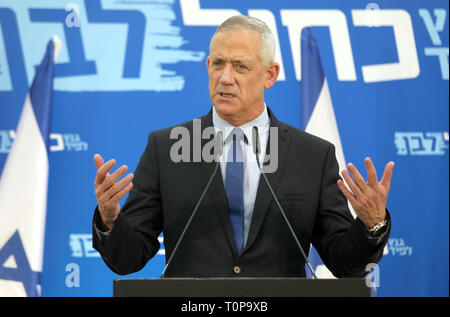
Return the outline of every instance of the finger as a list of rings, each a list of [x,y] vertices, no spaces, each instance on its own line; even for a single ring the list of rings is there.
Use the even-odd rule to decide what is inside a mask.
[[[100,167],[97,171],[96,177],[94,185],[96,185],[96,186],[102,183],[104,180],[106,176],[109,171],[115,164],[116,163],[114,159],[111,159]]]
[[[101,155],[97,154],[94,155],[94,160],[97,170],[104,164],[104,161]]]
[[[370,158],[368,157],[364,160],[367,172],[367,183],[369,186],[378,184],[377,172]]]
[[[367,192],[368,187],[364,179],[356,168],[352,163],[348,163],[350,164],[347,164],[348,169],[350,172],[357,185],[361,191],[362,193]],[[353,189],[353,188],[350,189],[355,192]]]
[[[128,169],[129,168],[125,165],[123,165],[113,173],[111,175],[109,179],[109,180],[111,183],[111,185],[115,183],[118,179],[123,176]]]
[[[355,197],[352,193],[347,187],[342,180],[338,180],[337,183],[341,191],[347,199],[352,205],[355,208],[357,201]]]
[[[114,184],[112,184],[108,190],[105,190],[104,197],[108,200],[116,194],[124,187],[133,179],[133,174],[128,174],[128,175],[118,182]]]
[[[110,188],[114,186],[117,180],[124,175],[128,168],[126,165],[122,165],[121,167],[117,169],[114,173],[106,175],[103,182],[98,186],[100,192],[107,192]],[[109,195],[112,196],[112,195],[113,194]]]
[[[380,182],[381,184],[382,185],[387,188],[390,188],[391,178],[392,178],[393,170],[395,163],[392,161],[385,166],[385,170],[384,171],[383,176]]]
[[[117,203],[133,188],[133,183],[129,183],[129,184],[122,189],[122,190],[117,193],[111,198],[112,200],[112,202]]]
[[[355,184],[346,170],[342,170],[342,175],[346,183],[355,196],[358,197],[362,196],[362,193],[359,187]]]

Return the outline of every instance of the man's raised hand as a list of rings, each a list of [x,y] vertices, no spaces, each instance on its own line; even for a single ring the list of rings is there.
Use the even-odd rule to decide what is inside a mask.
[[[364,179],[354,165],[350,163],[347,166],[354,180],[354,182],[346,170],[342,170],[342,175],[350,190],[347,188],[342,180],[338,180],[338,185],[343,194],[344,194],[351,204],[355,212],[368,230],[378,223],[384,220],[386,216],[386,207],[387,197],[389,192],[393,170],[394,162],[389,162],[386,166],[381,181],[378,182],[376,170],[370,158],[365,158],[365,164],[367,172],[367,183]]]
[[[94,160],[97,170],[94,186],[99,210],[102,221],[106,227],[111,231],[120,211],[119,201],[132,189],[133,185],[131,181],[133,178],[133,174],[129,174],[120,180],[119,180],[125,173],[128,169],[127,165],[123,165],[111,174],[109,172],[116,163],[114,159],[112,159],[105,163],[102,157],[98,154],[94,155]]]

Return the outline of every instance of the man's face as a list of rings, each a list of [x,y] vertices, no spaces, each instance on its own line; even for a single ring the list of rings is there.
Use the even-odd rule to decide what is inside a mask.
[[[214,35],[210,48],[210,55],[207,59],[207,65],[209,77],[209,91],[211,100],[218,114],[225,120],[236,126],[241,125],[256,118],[263,110],[264,106],[264,89],[270,88],[274,83],[279,72],[279,66],[276,62],[271,64],[267,67],[264,67],[261,61],[260,52],[260,36],[257,32],[237,30],[231,30],[221,31]]]

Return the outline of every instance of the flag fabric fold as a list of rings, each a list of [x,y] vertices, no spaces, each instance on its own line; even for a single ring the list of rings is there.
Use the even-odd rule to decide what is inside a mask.
[[[39,296],[41,292],[41,280],[43,260],[47,196],[49,165],[49,138],[51,122],[55,49],[54,39],[48,43],[45,55],[40,65],[37,69],[32,85],[27,95],[16,131],[14,140],[0,178],[0,296]]]
[[[322,64],[318,46],[315,38],[310,28],[304,28],[301,35],[301,67],[302,71],[301,96],[301,128],[307,132],[329,141],[335,146],[336,158],[338,162],[340,171],[346,168],[346,164],[337,124],[327,81]],[[311,250],[309,255],[309,259],[319,278],[333,278],[332,273],[326,268],[316,250],[311,245]],[[355,215],[350,205],[349,207],[354,217]],[[307,269],[307,277],[312,277]]]

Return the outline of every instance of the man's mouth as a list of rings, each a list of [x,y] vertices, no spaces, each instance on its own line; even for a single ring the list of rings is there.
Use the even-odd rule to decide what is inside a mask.
[[[219,93],[219,95],[225,98],[232,98],[236,96],[234,94],[226,93]]]

